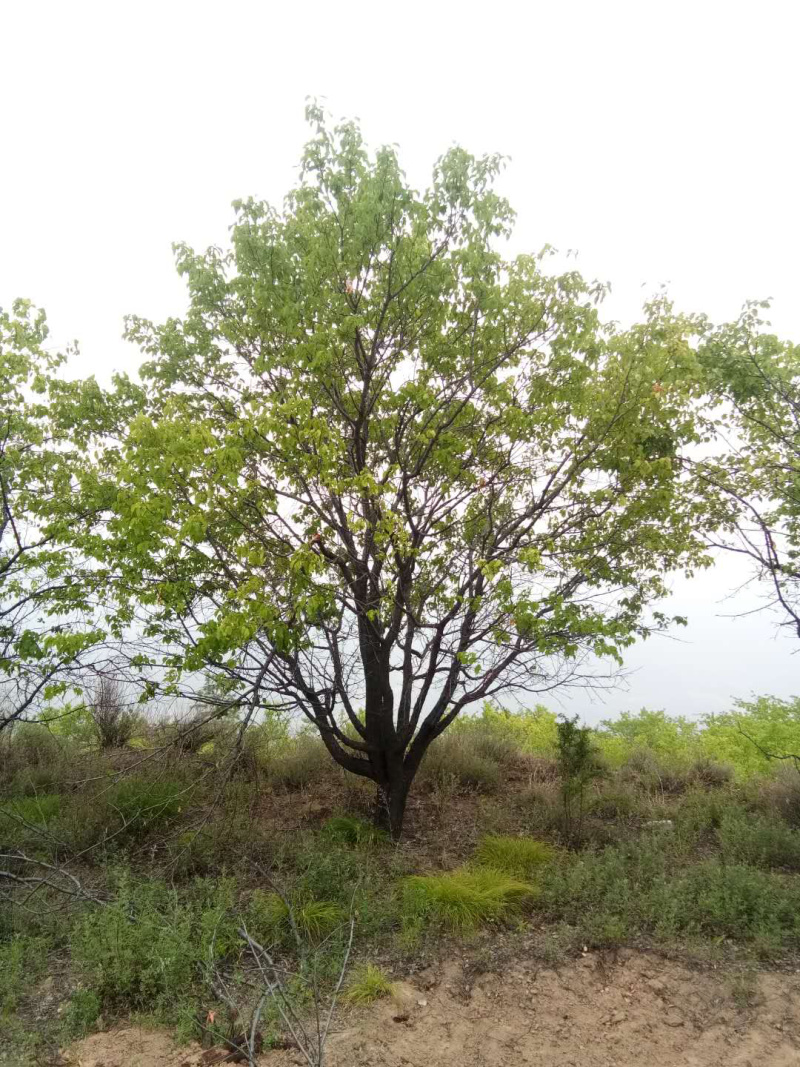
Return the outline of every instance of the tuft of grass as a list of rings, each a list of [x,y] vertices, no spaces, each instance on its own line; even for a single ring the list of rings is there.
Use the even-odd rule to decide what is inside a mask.
[[[475,857],[480,865],[523,879],[530,879],[543,866],[551,862],[557,854],[553,846],[529,837],[490,835],[482,838],[478,846]]]
[[[423,761],[420,771],[421,780],[428,782],[441,789],[461,789],[481,793],[493,793],[500,785],[500,767],[499,762],[478,750],[473,744],[469,734],[456,733],[452,735],[445,734],[431,745]]]
[[[464,932],[474,930],[483,923],[502,920],[519,911],[522,906],[537,894],[533,885],[503,872],[487,868],[460,868],[455,870],[427,876],[412,876],[406,879],[403,889],[401,908],[404,925],[408,928],[419,927],[430,921],[439,922],[451,929]]]
[[[256,890],[251,900],[248,921],[254,932],[258,932],[267,939],[288,938],[291,934],[291,921],[292,917],[299,934],[311,942],[318,942],[332,932],[344,919],[345,915],[341,906],[334,901],[308,898],[285,900],[277,893],[266,893]]]
[[[386,974],[378,967],[370,962],[354,971],[353,975],[346,992],[346,999],[353,1003],[363,1004],[392,995],[395,987]]]
[[[270,784],[291,791],[298,791],[324,779],[331,773],[332,767],[331,757],[320,740],[304,734],[291,739],[285,751],[277,758],[267,763],[267,773]]]
[[[354,845],[383,843],[389,839],[385,831],[366,821],[354,816],[340,815],[331,817],[323,826],[321,831],[324,836],[333,841],[344,844]]]
[[[181,811],[186,799],[183,788],[179,783],[167,781],[152,781],[141,778],[132,777],[121,780],[108,794],[108,804],[119,813],[125,822],[138,831],[145,830],[154,824],[174,817]]]
[[[57,794],[48,794],[38,796],[18,797],[0,806],[0,820],[7,821],[2,819],[6,811],[29,823],[38,824],[48,823],[58,815],[61,805],[61,796]]]

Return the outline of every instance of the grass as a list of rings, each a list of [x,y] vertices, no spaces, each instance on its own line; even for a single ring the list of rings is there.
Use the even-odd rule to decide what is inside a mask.
[[[346,999],[352,1003],[364,1004],[393,995],[395,987],[386,974],[378,967],[370,962],[361,965],[353,974],[346,990]]]
[[[651,712],[620,721],[619,729],[594,731],[608,768],[605,778],[588,786],[581,847],[565,848],[562,795],[550,737],[554,717],[540,710],[516,716],[492,710],[444,735],[430,751],[411,796],[407,837],[395,848],[369,819],[373,794],[335,769],[318,739],[265,729],[246,743],[246,757],[230,773],[224,759],[229,726],[216,723],[212,751],[188,745],[180,752],[157,753],[156,734],[146,736],[151,754],[142,765],[142,750],[89,751],[87,744],[28,728],[0,741],[0,831],[7,845],[55,863],[81,858],[75,873],[108,904],[98,909],[43,889],[23,909],[4,908],[0,914],[0,1013],[13,1031],[50,954],[69,961],[70,984],[58,1023],[74,1035],[133,1012],[185,1028],[199,1003],[215,1005],[207,980],[210,962],[244,984],[247,963],[237,929],[242,922],[291,969],[295,950],[289,908],[323,985],[335,984],[349,933],[350,909],[357,918],[352,971],[345,985],[347,1000],[362,1004],[390,992],[389,972],[444,951],[473,951],[476,931],[485,948],[495,925],[512,923],[552,966],[586,946],[656,942],[678,952],[687,945],[736,946],[739,961],[800,957],[800,775],[792,767],[763,768],[719,722],[703,731]],[[770,744],[790,743],[800,703],[756,707],[747,729]]]
[[[535,886],[502,872],[486,868],[463,868],[427,876],[411,876],[405,882],[402,898],[402,920],[407,928],[419,927],[436,921],[451,930],[463,932],[473,931],[485,922],[497,922],[518,913],[524,904],[536,895]]]
[[[551,844],[526,837],[491,835],[482,838],[476,851],[475,858],[480,865],[497,870],[521,879],[530,879],[544,866],[552,862],[558,853]]]
[[[339,815],[328,819],[321,828],[321,833],[332,841],[350,845],[372,845],[386,842],[390,839],[387,833],[373,824],[355,816]]]

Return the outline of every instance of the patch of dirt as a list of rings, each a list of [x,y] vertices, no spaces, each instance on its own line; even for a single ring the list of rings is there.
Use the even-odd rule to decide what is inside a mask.
[[[416,976],[415,984],[399,983],[395,997],[362,1010],[341,1014],[337,1031],[329,1038],[327,1064],[332,1067],[499,1067],[512,1063],[541,1067],[638,1067],[651,1062],[663,1067],[794,1067],[800,1066],[800,975],[762,971],[738,986],[731,972],[697,971],[650,954],[622,951],[614,961],[591,952],[555,971],[519,959],[504,972],[473,976],[459,960]],[[196,1047],[178,1047],[164,1034],[128,1028],[91,1036],[74,1047],[63,1062],[82,1067],[195,1067],[203,1053]],[[273,1051],[260,1056],[262,1067],[287,1067],[304,1062],[297,1051]]]

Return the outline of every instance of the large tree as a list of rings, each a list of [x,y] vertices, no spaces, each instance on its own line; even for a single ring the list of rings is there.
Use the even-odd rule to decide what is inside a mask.
[[[701,479],[718,497],[720,524],[709,536],[710,543],[746,559],[767,592],[767,604],[780,610],[793,633],[800,637],[800,348],[764,331],[766,303],[748,303],[738,321],[709,333],[698,351],[707,377],[711,414],[716,423],[718,450],[696,461],[695,468]]]
[[[604,291],[573,272],[551,277],[538,254],[505,260],[499,251],[514,215],[492,186],[501,162],[453,148],[437,162],[430,188],[420,195],[410,188],[391,148],[369,155],[354,123],[330,129],[316,107],[309,110],[316,130],[303,155],[300,181],[280,211],[252,200],[236,203],[231,250],[177,248],[177,265],[188,284],[188,313],[160,326],[132,317],[127,332],[149,358],[141,369],[146,398],[123,443],[107,450],[95,486],[109,517],[102,534],[87,538],[125,622],[146,611],[146,636],[165,643],[166,684],[203,670],[222,679],[249,713],[270,702],[302,710],[340,765],[377,783],[380,817],[399,836],[410,785],[428,747],[468,705],[507,691],[541,691],[569,678],[580,656],[618,656],[636,637],[668,623],[649,606],[663,594],[663,574],[704,561],[697,526],[702,507],[682,473],[679,453],[699,437],[693,409],[701,381],[691,339],[701,323],[675,315],[664,299],[648,305],[643,322],[626,332],[600,323],[597,307]]]
[[[79,689],[84,665],[96,651],[104,636],[93,600],[93,574],[84,557],[69,544],[75,523],[86,523],[88,516],[74,495],[79,470],[87,465],[86,448],[90,436],[108,425],[106,400],[94,381],[70,382],[61,375],[66,355],[50,348],[45,313],[20,299],[9,312],[0,309],[0,583],[0,732],[20,720],[39,717],[72,687]],[[117,395],[126,395],[122,382]]]

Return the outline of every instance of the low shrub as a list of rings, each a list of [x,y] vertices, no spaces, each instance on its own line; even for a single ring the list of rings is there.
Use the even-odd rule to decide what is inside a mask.
[[[696,761],[692,766],[690,773],[691,779],[702,787],[709,789],[720,788],[731,783],[734,778],[734,768],[728,764],[722,763],[709,758],[703,758]]]
[[[800,832],[788,826],[780,820],[734,810],[724,812],[719,823],[718,834],[722,855],[730,862],[742,863],[760,867],[800,870]]]
[[[504,872],[524,880],[532,878],[542,867],[552,862],[557,854],[555,849],[549,844],[527,837],[518,837],[493,835],[482,838],[476,851],[475,858],[480,865]]]
[[[757,788],[757,799],[761,806],[777,814],[793,827],[800,828],[800,772],[794,766],[780,765],[774,772],[774,776],[761,780]]]
[[[464,932],[473,930],[483,923],[501,920],[511,916],[537,894],[533,885],[505,873],[487,868],[461,869],[428,876],[415,875],[405,879],[401,905],[403,922],[406,927],[420,926],[432,920],[454,930]]]

